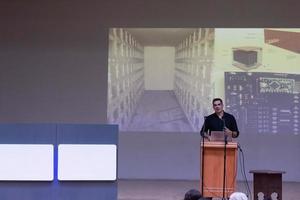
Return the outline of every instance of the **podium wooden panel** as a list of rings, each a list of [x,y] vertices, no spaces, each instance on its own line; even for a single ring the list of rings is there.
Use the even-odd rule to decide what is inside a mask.
[[[223,186],[224,164],[224,142],[214,141],[206,141],[204,145],[204,156],[203,160],[204,162],[204,166],[200,173],[202,178],[202,171],[203,173],[203,197],[223,197]],[[231,193],[235,192],[236,184],[237,162],[237,142],[228,142],[226,149],[226,167],[225,190],[225,197],[229,197]],[[202,188],[202,180],[200,182],[200,191]],[[203,150],[202,142],[201,144],[201,150]],[[202,156],[202,151],[200,155]]]

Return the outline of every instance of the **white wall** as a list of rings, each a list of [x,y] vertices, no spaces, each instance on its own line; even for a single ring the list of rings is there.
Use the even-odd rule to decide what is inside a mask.
[[[148,90],[173,90],[174,71],[175,61],[175,48],[173,47],[145,47],[144,51],[145,71],[145,89]]]

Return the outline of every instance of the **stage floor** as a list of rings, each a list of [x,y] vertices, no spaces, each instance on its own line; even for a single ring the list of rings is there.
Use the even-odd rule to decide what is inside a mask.
[[[158,180],[160,181],[148,180],[118,180],[118,200],[183,200],[185,192],[191,189],[199,189],[199,181],[166,181]],[[283,200],[300,200],[300,182],[283,182]],[[237,191],[246,192],[246,187],[245,182],[237,182]],[[249,185],[252,193],[252,182],[250,182]]]

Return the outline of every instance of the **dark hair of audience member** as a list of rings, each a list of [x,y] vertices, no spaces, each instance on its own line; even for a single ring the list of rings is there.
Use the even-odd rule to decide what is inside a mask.
[[[188,191],[185,193],[185,195],[184,200],[200,200],[202,197],[201,193],[197,190],[196,189],[192,189]]]

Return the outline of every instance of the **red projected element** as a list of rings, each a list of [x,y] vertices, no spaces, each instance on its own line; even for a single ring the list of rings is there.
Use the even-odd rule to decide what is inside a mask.
[[[264,33],[265,35],[265,43],[272,45],[288,50],[292,51],[296,53],[300,53],[300,33],[298,32],[281,31],[277,30],[273,30],[265,29]]]

